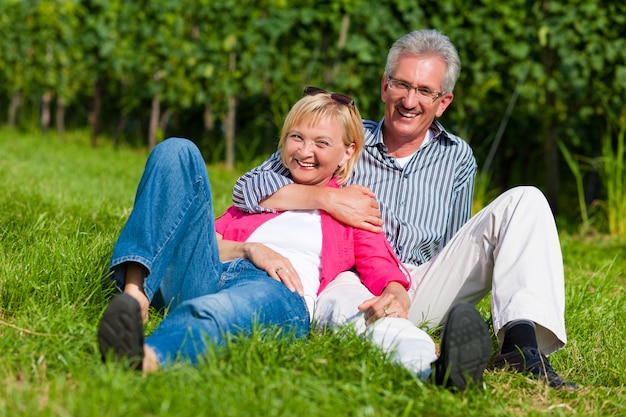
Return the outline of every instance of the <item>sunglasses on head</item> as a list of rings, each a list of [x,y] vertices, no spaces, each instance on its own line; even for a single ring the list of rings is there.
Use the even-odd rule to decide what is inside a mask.
[[[320,88],[314,87],[309,86],[304,89],[304,94],[306,95],[313,96],[319,94],[328,94],[334,100],[339,103],[344,105],[354,107],[354,100],[348,96],[343,94],[330,92]]]

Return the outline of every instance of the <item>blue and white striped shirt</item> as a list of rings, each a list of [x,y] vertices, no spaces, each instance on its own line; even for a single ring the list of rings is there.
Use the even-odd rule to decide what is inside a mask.
[[[439,122],[434,121],[430,128],[434,138],[417,151],[403,168],[389,155],[383,141],[382,122],[364,120],[365,134],[365,147],[348,183],[365,185],[374,192],[379,203],[384,223],[383,228],[386,236],[402,262],[417,265],[424,263],[437,254],[463,224],[470,218],[475,175],[477,166],[470,146],[460,138],[447,132]],[[239,178],[234,187],[233,202],[240,209],[253,212],[269,211],[259,206],[259,202],[274,193],[283,186],[292,183],[287,169],[282,165],[278,153],[274,153],[262,164]]]

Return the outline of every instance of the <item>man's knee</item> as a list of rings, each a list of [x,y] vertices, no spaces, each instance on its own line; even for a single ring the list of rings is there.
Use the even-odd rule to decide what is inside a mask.
[[[518,186],[510,189],[503,194],[503,196],[509,195],[516,200],[523,200],[534,201],[542,203],[547,203],[547,199],[541,190],[534,186]]]

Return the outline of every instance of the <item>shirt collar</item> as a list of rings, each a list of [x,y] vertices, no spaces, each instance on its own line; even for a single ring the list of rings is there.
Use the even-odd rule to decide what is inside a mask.
[[[365,146],[373,146],[382,145],[384,146],[382,125],[384,121],[384,116],[378,123],[372,134],[367,137],[366,140]],[[434,120],[429,129],[432,131],[434,140],[445,139],[443,140],[451,141],[451,138],[443,126],[438,120]]]

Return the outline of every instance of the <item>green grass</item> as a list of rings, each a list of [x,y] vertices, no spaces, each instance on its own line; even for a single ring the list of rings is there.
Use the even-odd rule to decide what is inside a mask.
[[[37,137],[0,129],[0,385],[0,416],[132,416],[197,416],[570,416],[626,415],[626,281],[625,238],[562,236],[566,273],[568,346],[550,358],[558,371],[583,387],[577,394],[557,392],[520,375],[491,371],[485,375],[486,391],[460,394],[423,384],[379,354],[377,350],[348,331],[338,334],[312,335],[308,341],[285,342],[259,337],[238,340],[226,349],[213,349],[199,367],[180,365],[146,378],[115,364],[104,365],[100,361],[95,334],[98,320],[113,291],[105,274],[113,244],[131,208],[136,189],[148,152],[107,146],[91,149],[86,135]],[[216,198],[216,212],[229,205],[230,190],[237,175],[218,166],[208,167]],[[489,317],[487,300],[479,305],[486,321]],[[161,317],[152,312],[149,329],[155,327]]]

